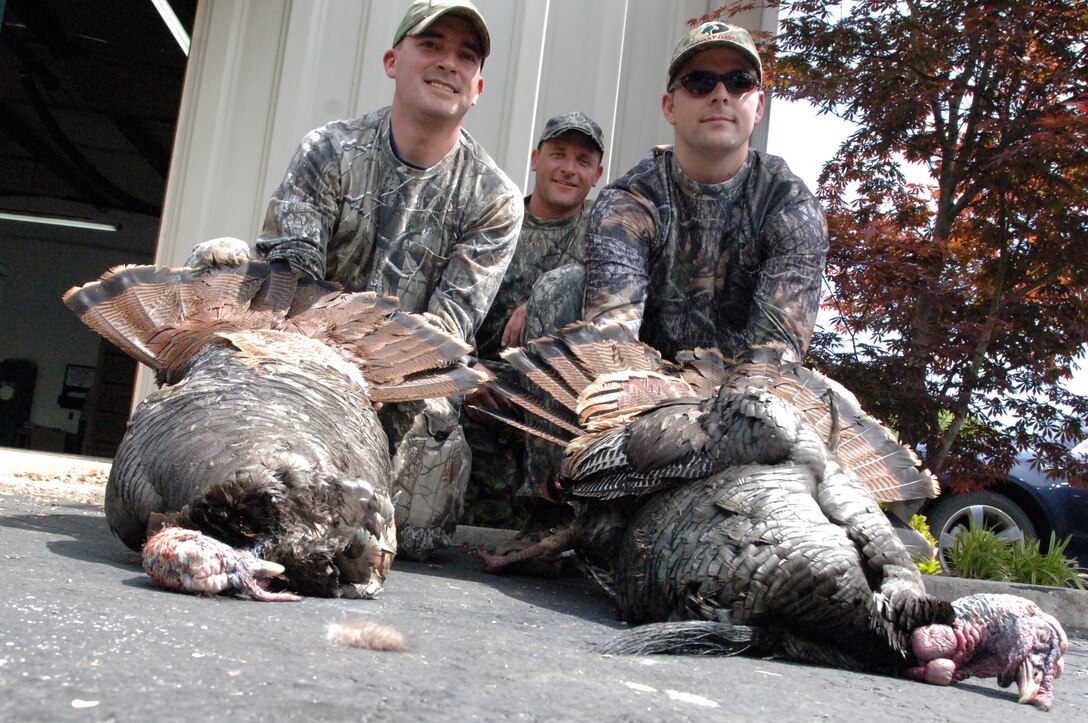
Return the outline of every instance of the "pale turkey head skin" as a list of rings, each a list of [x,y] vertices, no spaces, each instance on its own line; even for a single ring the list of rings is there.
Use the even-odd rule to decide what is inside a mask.
[[[919,627],[912,635],[912,647],[919,665],[905,671],[909,677],[935,684],[948,685],[970,677],[995,677],[1002,688],[1017,683],[1020,704],[1030,703],[1048,711],[1054,704],[1053,682],[1063,673],[1063,657],[1068,648],[1068,638],[1060,623],[1032,602],[1022,597],[1002,594],[977,594],[958,599],[953,603],[957,617],[953,626],[934,625]]]
[[[150,538],[141,552],[144,571],[163,588],[194,594],[215,595],[230,591],[246,595],[258,601],[300,601],[301,597],[288,593],[273,593],[264,589],[270,579],[284,573],[283,566],[258,558],[247,551],[233,549],[198,531],[168,526]]]

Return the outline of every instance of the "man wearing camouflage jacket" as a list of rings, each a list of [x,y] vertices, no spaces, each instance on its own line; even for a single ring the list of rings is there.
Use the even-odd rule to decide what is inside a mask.
[[[372,291],[398,296],[401,309],[424,314],[470,343],[491,304],[514,251],[524,212],[520,191],[460,124],[483,90],[482,66],[491,46],[485,22],[471,1],[416,0],[408,9],[383,60],[387,76],[395,80],[393,105],[349,121],[335,121],[308,134],[295,152],[283,181],[273,194],[257,244],[260,257],[285,261],[313,277],[335,281],[352,291]],[[472,457],[458,420],[460,399],[439,399],[383,406],[380,415],[393,451],[394,493],[401,492],[397,500],[398,556],[418,559],[445,545],[460,517]],[[189,262],[200,261],[199,245]],[[215,250],[204,254],[217,262]]]
[[[818,201],[780,158],[749,148],[749,136],[764,112],[761,63],[748,31],[719,21],[696,26],[678,45],[669,68],[667,91],[662,100],[663,113],[675,131],[675,145],[659,148],[601,193],[588,226],[584,317],[598,325],[618,322],[629,326],[667,358],[697,346],[716,346],[729,357],[760,343],[785,343],[787,358],[799,361],[806,355],[818,311],[823,271],[828,247],[826,223]]]
[[[661,110],[674,130],[675,145],[658,147],[626,174],[605,187],[598,196],[586,230],[585,272],[574,266],[543,276],[535,285],[529,307],[541,310],[529,323],[527,337],[540,336],[577,319],[570,299],[583,300],[581,317],[598,325],[623,323],[669,359],[682,350],[711,345],[732,357],[758,344],[777,342],[785,346],[784,358],[801,361],[807,352],[817,315],[828,244],[826,224],[819,202],[782,159],[750,148],[748,139],[764,112],[761,64],[753,39],[745,29],[717,21],[698,25],[678,44],[671,61]],[[530,446],[526,477],[537,487],[558,473],[559,457],[544,445]]]
[[[570,112],[549,119],[530,158],[535,180],[533,193],[525,199],[526,212],[516,252],[494,302],[476,337],[479,363],[514,387],[522,383],[522,375],[499,358],[503,348],[524,345],[527,325],[540,315],[527,309],[534,283],[546,273],[569,266],[581,270],[584,257],[584,229],[593,205],[587,195],[602,177],[604,145],[601,127],[582,112]],[[551,528],[569,516],[568,508],[541,500],[540,491],[525,482],[525,472],[518,473],[525,443],[534,444],[512,428],[489,421],[472,407],[496,407],[502,401],[484,386],[466,397],[468,420],[465,426],[473,451],[472,485],[482,495],[499,480],[523,478],[515,493],[516,508],[529,517],[526,541],[535,541],[537,532]]]

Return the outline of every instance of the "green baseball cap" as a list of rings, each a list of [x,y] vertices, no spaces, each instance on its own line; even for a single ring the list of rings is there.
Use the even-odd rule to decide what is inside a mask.
[[[753,65],[757,72],[757,78],[762,79],[762,68],[760,58],[754,42],[748,31],[741,27],[722,22],[706,22],[695,27],[682,39],[675,49],[668,69],[668,82],[671,83],[679,69],[694,55],[704,50],[719,46],[732,48],[742,53]]]
[[[483,58],[487,58],[490,52],[490,37],[485,21],[474,4],[468,0],[415,0],[408,8],[397,30],[393,40],[394,48],[407,35],[418,35],[447,13],[453,13],[459,15],[471,23],[479,36]]]
[[[602,154],[604,153],[603,133],[599,125],[583,113],[577,112],[572,112],[551,118],[547,121],[542,134],[538,142],[537,147],[567,131],[577,131],[589,137],[592,142],[596,145]]]

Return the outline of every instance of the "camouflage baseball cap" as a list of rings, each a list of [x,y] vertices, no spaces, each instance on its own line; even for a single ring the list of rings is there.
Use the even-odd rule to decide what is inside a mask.
[[[537,145],[537,148],[546,141],[550,140],[567,131],[577,131],[589,137],[598,148],[603,155],[604,151],[603,136],[600,126],[586,115],[580,112],[572,112],[551,118],[547,122]]]
[[[443,15],[451,12],[461,16],[471,23],[479,36],[483,58],[489,57],[490,49],[490,37],[485,21],[473,3],[468,0],[415,0],[408,8],[397,30],[393,40],[394,48],[407,35],[417,35],[424,31]]]
[[[748,31],[741,27],[722,22],[705,22],[692,29],[680,42],[674,51],[668,72],[668,81],[671,83],[676,74],[685,63],[698,52],[719,46],[729,47],[739,51],[751,61],[757,71],[757,77],[761,79],[762,73],[761,61],[754,42]]]

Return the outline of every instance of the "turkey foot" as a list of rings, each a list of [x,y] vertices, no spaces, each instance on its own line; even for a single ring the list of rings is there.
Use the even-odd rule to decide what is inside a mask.
[[[493,573],[500,573],[506,571],[508,567],[516,563],[529,560],[537,560],[541,562],[548,562],[557,561],[561,554],[571,549],[574,538],[574,527],[572,523],[562,528],[553,530],[539,541],[519,549],[515,549],[502,553],[491,553],[481,549],[476,551],[477,556],[483,561],[487,571]]]

